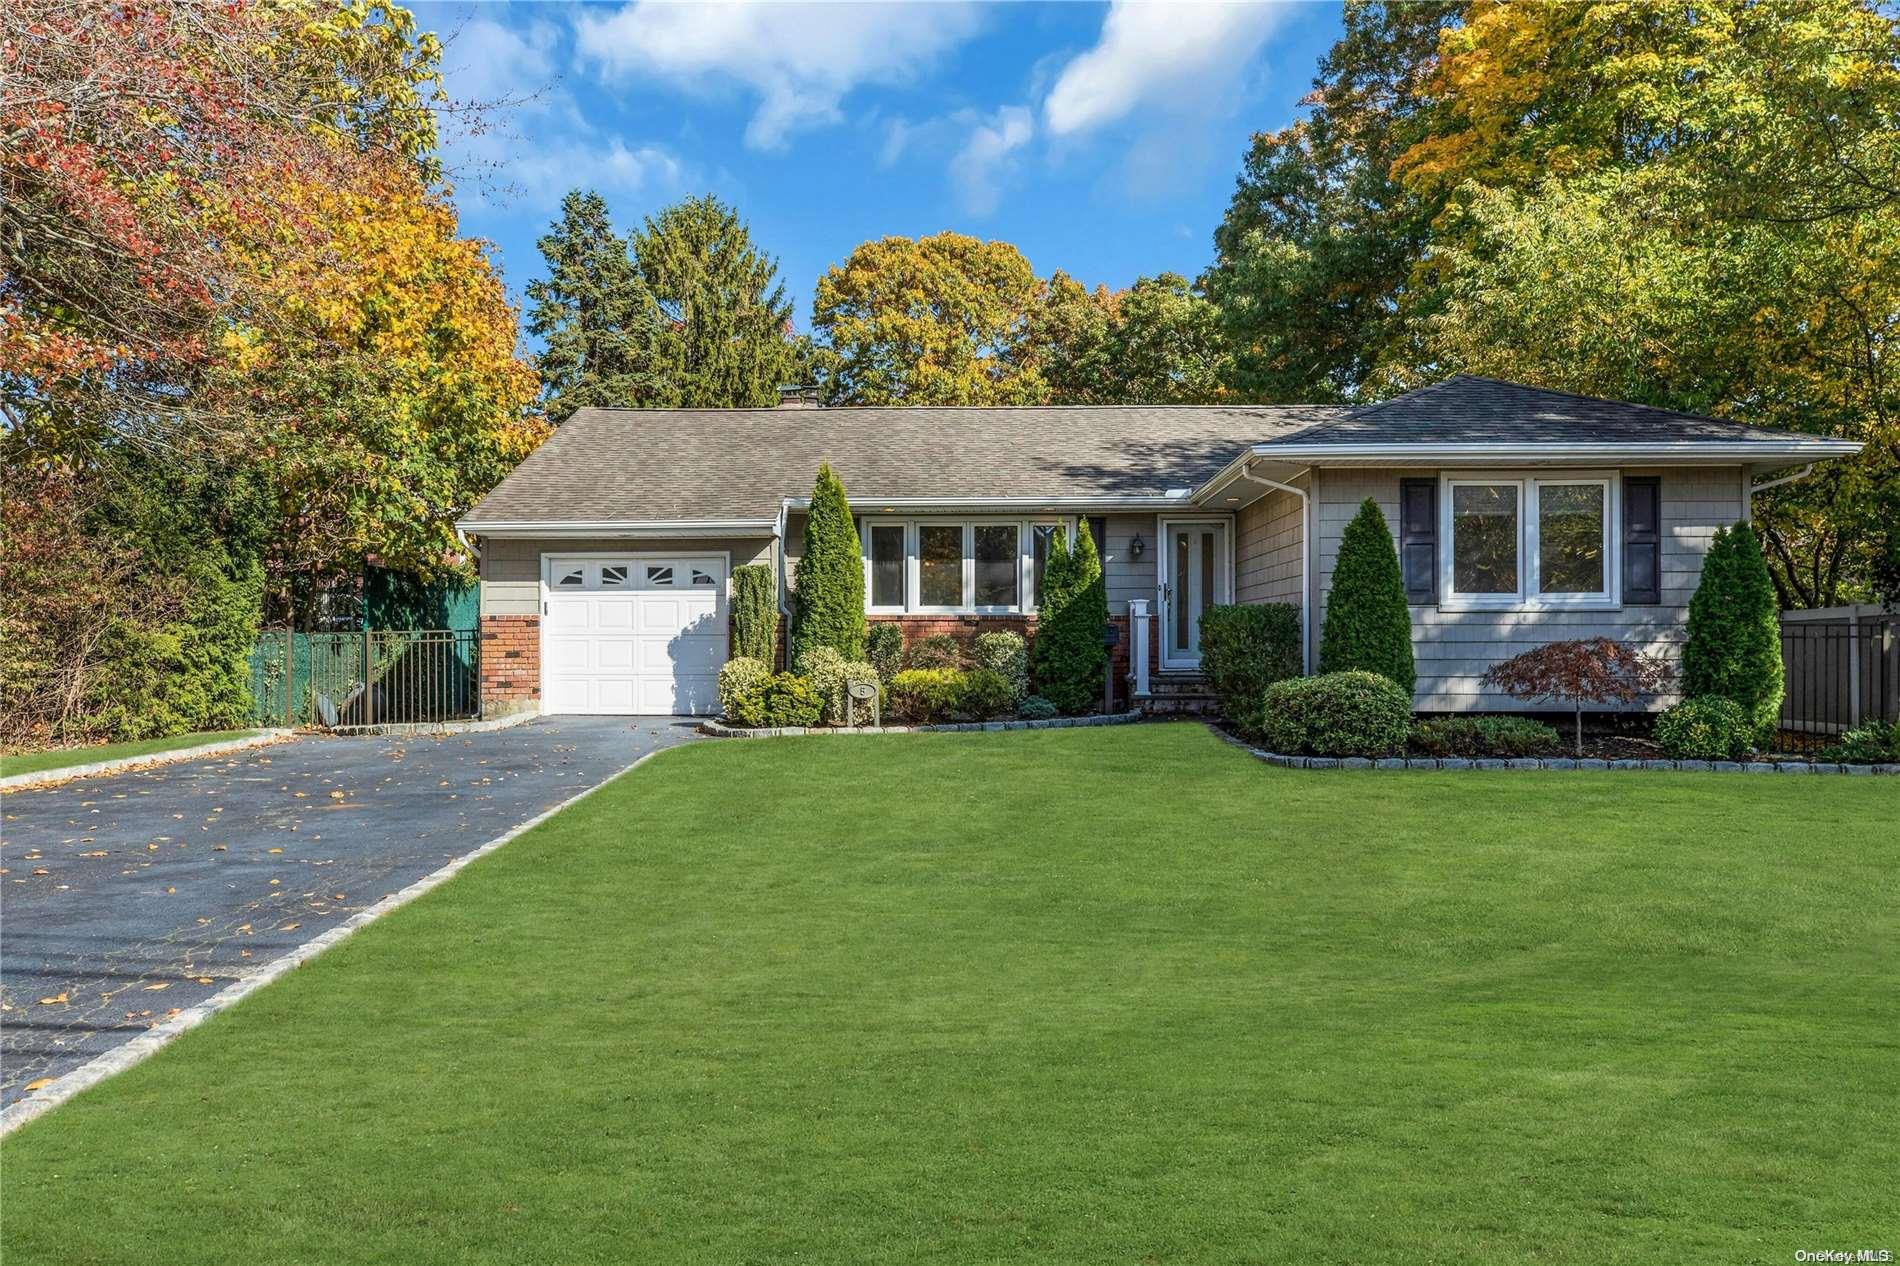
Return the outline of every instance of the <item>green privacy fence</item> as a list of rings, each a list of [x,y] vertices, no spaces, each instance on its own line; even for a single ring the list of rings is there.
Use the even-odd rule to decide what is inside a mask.
[[[249,661],[255,724],[330,727],[377,724],[406,724],[468,719],[479,715],[479,635],[473,628],[319,633],[264,631]]]

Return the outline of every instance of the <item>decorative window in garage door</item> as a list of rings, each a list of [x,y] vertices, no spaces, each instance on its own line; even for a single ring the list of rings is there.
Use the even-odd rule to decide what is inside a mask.
[[[674,585],[674,568],[669,565],[647,565],[646,570],[646,581],[649,586],[662,587],[669,587]]]
[[[696,567],[691,569],[691,576],[690,583],[694,586],[713,586],[716,582],[715,577],[708,571]]]
[[[564,572],[556,582],[557,587],[570,588],[576,588],[584,586],[585,580],[584,568],[580,567],[575,567]]]
[[[601,569],[601,584],[603,588],[625,587],[628,583],[628,576],[629,568],[625,565],[603,565]]]

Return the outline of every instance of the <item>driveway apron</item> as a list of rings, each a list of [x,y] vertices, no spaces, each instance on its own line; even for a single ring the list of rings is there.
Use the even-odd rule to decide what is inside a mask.
[[[476,847],[614,775],[648,752],[692,738],[692,721],[682,718],[545,717],[510,729],[442,737],[396,738],[308,737],[226,756],[9,793],[0,802],[0,1104],[18,1100],[28,1084],[68,1072]]]

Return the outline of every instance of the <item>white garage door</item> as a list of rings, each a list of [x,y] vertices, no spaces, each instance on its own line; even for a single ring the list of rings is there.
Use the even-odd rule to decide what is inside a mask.
[[[722,557],[629,556],[625,557],[547,557],[544,561],[545,610],[542,623],[543,709],[550,713],[659,715],[715,712],[717,674],[727,657],[726,560]]]

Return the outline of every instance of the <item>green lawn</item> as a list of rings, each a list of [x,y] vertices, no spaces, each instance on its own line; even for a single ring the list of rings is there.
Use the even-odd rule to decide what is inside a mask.
[[[43,772],[116,759],[150,756],[189,747],[251,736],[257,730],[230,730],[198,733],[83,747],[63,748],[20,754],[0,754],[0,777]]]
[[[7,1266],[44,1262],[1436,1262],[1789,1262],[1799,1247],[1900,1247],[1892,1146],[1900,1109],[1900,780],[1639,774],[1348,774],[1275,771],[1188,725],[1018,733],[704,743],[669,752],[137,1068],[23,1130],[0,1148]]]

